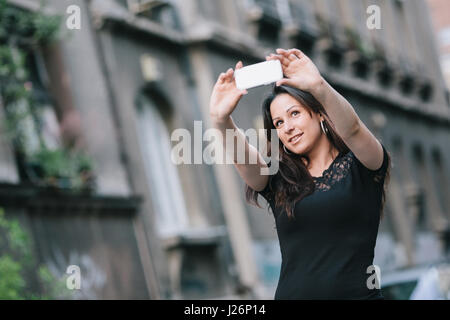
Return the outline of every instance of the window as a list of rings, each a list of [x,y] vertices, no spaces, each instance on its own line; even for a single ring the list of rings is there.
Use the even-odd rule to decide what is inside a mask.
[[[246,5],[251,22],[257,25],[257,33],[256,35],[259,40],[266,45],[273,46],[277,46],[279,39],[279,32],[282,25],[278,10],[278,5],[276,0],[246,0]]]
[[[318,36],[318,30],[315,19],[314,12],[312,6],[310,2],[304,0],[298,1],[289,0],[289,4],[290,16],[289,20],[293,25],[298,27],[300,32],[298,33],[296,41],[294,46],[302,50],[307,55],[311,57],[313,56],[314,46],[316,40]]]
[[[138,97],[137,106],[137,127],[141,151],[143,156],[153,204],[156,215],[157,230],[162,237],[168,237],[177,234],[187,228],[188,222],[184,198],[176,166],[171,162],[171,140],[162,116],[157,107],[148,96],[142,95]]]
[[[403,9],[404,1],[405,0],[394,0],[394,2],[397,8],[401,10]]]
[[[291,16],[293,20],[298,22],[302,28],[315,29],[315,22],[314,11],[310,2],[305,0],[297,1],[290,0],[289,3],[291,12]]]
[[[130,11],[134,14],[146,17],[156,22],[168,27],[179,30],[181,29],[180,23],[176,9],[176,4],[177,0],[127,0],[127,5]]]
[[[432,192],[427,188],[426,179],[427,174],[424,161],[424,156],[422,148],[418,145],[414,145],[412,150],[413,156],[414,170],[417,183],[418,183],[417,194],[414,195],[415,197],[418,213],[417,211],[416,222],[419,231],[424,231],[428,229],[427,220],[428,213],[429,192]]]
[[[445,169],[443,165],[444,161],[443,162],[441,152],[437,149],[432,150],[432,163],[434,174],[435,172],[434,178],[437,194],[441,207],[445,213],[450,214],[450,201],[448,196],[450,193],[449,178]]]
[[[406,10],[405,5],[402,1],[398,0],[394,2],[393,11],[394,19],[395,31],[397,35],[397,51],[399,55],[399,62],[402,69],[407,72],[410,73],[416,63],[416,59],[415,55],[417,51],[414,45],[412,37],[415,30],[410,28]],[[405,80],[401,82],[400,86],[402,91],[407,94],[411,93],[412,87],[414,83],[414,79],[407,76]],[[412,23],[414,24],[417,22],[413,21]]]
[[[222,6],[233,5],[230,0],[225,2],[229,2],[224,4],[222,0],[215,1],[205,0],[198,0],[198,8],[203,18],[211,22],[221,24],[227,27],[227,21],[226,12]]]
[[[48,93],[49,85],[49,81],[43,56],[39,50],[29,54],[27,64],[27,68],[30,73],[30,77],[33,95],[33,101],[35,102],[32,107],[32,112],[35,116],[37,133],[36,136],[40,138],[45,147],[51,149],[56,149],[62,147],[59,124],[53,99]]]
[[[24,55],[23,65],[22,65],[25,81],[24,86],[28,94],[9,99],[5,104],[6,116],[10,125],[10,136],[12,137],[17,161],[20,179],[23,181],[30,181],[34,183],[40,183],[42,178],[43,163],[37,164],[33,158],[46,150],[54,150],[61,149],[62,145],[59,122],[57,116],[53,99],[49,94],[50,86],[48,78],[47,69],[40,49],[33,50],[22,48]],[[10,48],[12,53],[15,49]]]

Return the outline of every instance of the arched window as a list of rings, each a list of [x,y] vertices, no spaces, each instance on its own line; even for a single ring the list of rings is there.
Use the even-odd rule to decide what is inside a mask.
[[[170,154],[171,150],[171,140],[163,117],[156,104],[146,95],[139,95],[137,102],[137,127],[141,153],[144,159],[146,174],[150,188],[152,200],[156,214],[157,230],[160,236],[165,237],[173,236],[186,229],[188,225],[187,211],[185,206],[185,202],[177,170],[176,165],[172,163]]]

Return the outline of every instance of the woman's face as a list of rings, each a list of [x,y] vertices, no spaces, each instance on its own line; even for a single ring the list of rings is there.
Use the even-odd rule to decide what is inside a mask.
[[[290,95],[286,93],[278,95],[272,102],[270,106],[270,110],[272,118],[272,122],[276,129],[280,140],[285,146],[288,151],[298,154],[307,154],[313,147],[321,136],[321,131],[320,122],[322,119],[319,115],[311,111]]]

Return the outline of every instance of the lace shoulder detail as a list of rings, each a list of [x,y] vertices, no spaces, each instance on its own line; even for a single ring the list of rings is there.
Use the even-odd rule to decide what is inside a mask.
[[[390,166],[390,156],[383,143],[381,143],[381,144],[383,151],[383,160],[382,164],[380,168],[376,170],[372,170],[367,168],[353,155],[355,159],[355,160],[358,164],[366,173],[371,180],[377,184],[383,184],[384,181],[388,170]]]
[[[344,154],[339,154],[328,168],[323,172],[322,176],[318,177],[312,177],[317,191],[325,191],[330,190],[333,185],[340,181],[347,176],[350,171],[351,166],[354,160],[349,151],[348,153]]]

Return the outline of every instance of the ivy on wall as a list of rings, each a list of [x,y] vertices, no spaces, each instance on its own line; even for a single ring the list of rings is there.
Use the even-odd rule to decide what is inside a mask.
[[[37,299],[70,299],[70,292],[66,287],[66,280],[64,276],[60,279],[53,276],[49,269],[45,266],[36,264],[36,258],[32,252],[32,245],[31,240],[27,232],[25,232],[17,220],[5,219],[4,210],[0,207],[0,300]]]
[[[49,15],[39,12],[26,11],[8,4],[6,0],[0,0],[0,101],[6,112],[5,134],[13,141],[16,151],[22,160],[26,179],[35,184],[63,188],[80,189],[93,188],[92,161],[87,155],[64,148],[54,149],[47,147],[41,134],[35,134],[39,144],[37,150],[30,148],[30,127],[36,127],[38,133],[41,125],[39,109],[33,95],[33,86],[26,63],[29,54],[35,50],[54,41],[58,36],[62,17],[58,15]]]

